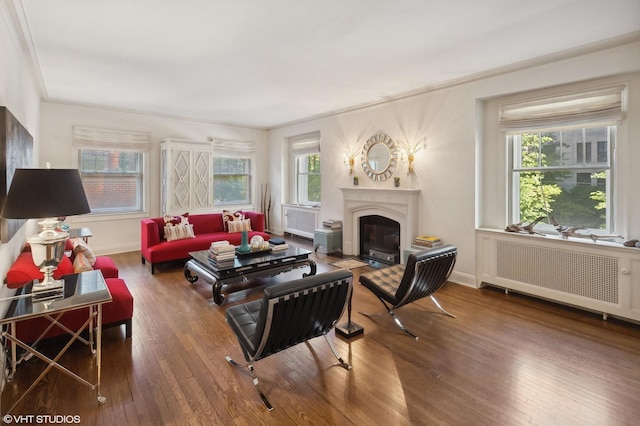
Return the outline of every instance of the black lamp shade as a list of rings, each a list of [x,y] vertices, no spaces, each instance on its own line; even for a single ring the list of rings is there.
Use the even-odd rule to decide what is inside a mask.
[[[1,214],[2,218],[17,219],[45,218],[78,215],[91,212],[78,169],[16,169]]]

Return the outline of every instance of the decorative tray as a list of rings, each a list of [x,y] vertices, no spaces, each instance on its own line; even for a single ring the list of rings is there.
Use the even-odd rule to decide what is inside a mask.
[[[237,257],[242,258],[258,256],[267,254],[271,252],[273,250],[270,248],[262,250],[253,250],[253,249],[249,252],[244,253],[240,252],[239,251],[238,247],[237,246],[235,252],[237,256]]]

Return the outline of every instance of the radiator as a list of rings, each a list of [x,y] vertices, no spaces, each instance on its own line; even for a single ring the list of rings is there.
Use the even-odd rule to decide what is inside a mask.
[[[497,277],[535,286],[609,303],[618,304],[619,291],[618,274],[618,258],[602,255],[576,252],[504,241],[497,241],[496,272]]]
[[[315,229],[319,228],[319,209],[314,208],[285,205],[283,206],[284,232],[309,238],[313,238],[314,232]]]
[[[602,313],[604,318],[610,315],[640,322],[640,250],[609,242],[594,242],[578,239],[565,239],[551,236],[543,237],[504,232],[499,230],[476,229],[476,286],[491,285],[504,288],[506,292],[515,291],[596,312]]]

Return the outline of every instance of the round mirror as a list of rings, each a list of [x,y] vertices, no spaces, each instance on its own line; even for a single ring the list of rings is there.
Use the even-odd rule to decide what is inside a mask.
[[[387,135],[383,133],[378,133],[367,140],[362,151],[361,164],[366,175],[370,178],[377,181],[382,181],[387,179],[393,174],[397,160],[397,152],[393,140]]]
[[[381,173],[388,167],[390,159],[390,153],[387,147],[384,144],[378,143],[371,146],[367,154],[367,162],[371,170],[377,173]]]

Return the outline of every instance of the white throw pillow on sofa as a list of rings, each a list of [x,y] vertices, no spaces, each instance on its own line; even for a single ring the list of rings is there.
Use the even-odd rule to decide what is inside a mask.
[[[192,224],[180,224],[182,225],[165,226],[164,231],[167,241],[171,241],[190,238],[195,238]]]

